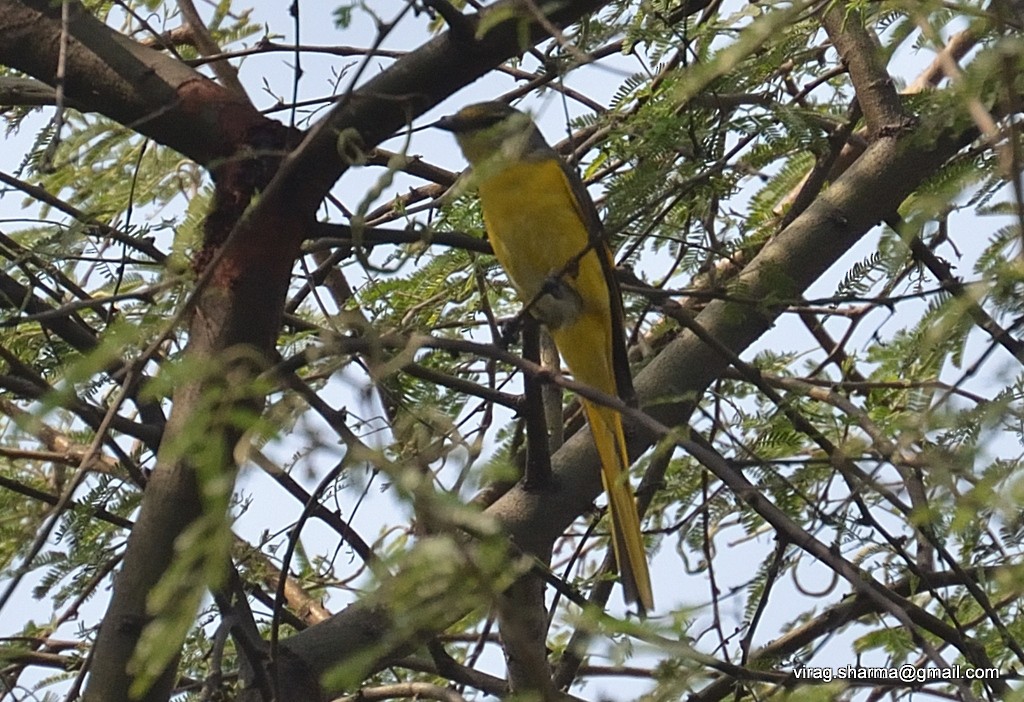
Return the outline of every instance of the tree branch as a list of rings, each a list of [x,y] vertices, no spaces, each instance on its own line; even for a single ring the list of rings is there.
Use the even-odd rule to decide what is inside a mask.
[[[173,57],[135,42],[100,22],[76,0],[71,0],[68,26],[67,67],[63,88],[68,99],[83,109],[98,112],[205,165],[228,157],[260,127],[279,124],[260,115],[243,97],[217,84]],[[61,32],[61,4],[42,0],[0,0],[0,63],[15,68],[49,85],[56,79],[57,55],[53,40]]]
[[[772,239],[740,274],[738,284],[747,296],[766,300],[761,308],[720,299],[712,300],[696,318],[699,324],[735,354],[743,351],[771,326],[781,309],[770,304],[771,299],[790,299],[801,292],[876,224],[894,210],[914,189],[977,134],[973,129],[957,131],[941,126],[932,129],[926,121],[923,134],[883,136],[871,144],[856,163],[782,232]],[[527,553],[544,553],[578,515],[584,512],[601,490],[596,452],[588,430],[577,433],[552,457],[555,486],[543,492],[530,492],[517,485],[488,508],[488,513],[500,521],[514,542]],[[693,400],[726,368],[727,360],[690,333],[682,333],[636,376],[636,389],[642,408],[655,420],[669,427],[686,423]],[[309,665],[314,675],[365,649],[360,642],[368,636],[377,642],[387,635],[389,617],[381,610],[376,617],[363,606],[354,605],[321,624],[297,635],[283,644]],[[631,424],[626,430],[631,458],[649,448],[654,437]],[[321,652],[327,647],[336,655],[326,660]],[[358,626],[359,636],[351,635],[350,624]]]
[[[847,67],[857,95],[858,102],[867,122],[869,132],[873,138],[889,130],[905,128],[909,124],[903,112],[900,98],[882,60],[882,51],[878,40],[865,28],[861,12],[844,6],[846,3],[837,3],[826,11],[822,20],[822,24]]]

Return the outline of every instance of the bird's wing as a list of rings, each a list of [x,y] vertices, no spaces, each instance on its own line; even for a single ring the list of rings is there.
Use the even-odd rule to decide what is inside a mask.
[[[614,262],[601,219],[587,190],[577,173],[563,159],[557,158],[569,189],[577,212],[587,229],[591,245],[597,253],[608,289],[612,318],[612,341],[613,363],[619,397],[628,404],[635,405],[636,399],[626,349],[624,308],[614,268]]]

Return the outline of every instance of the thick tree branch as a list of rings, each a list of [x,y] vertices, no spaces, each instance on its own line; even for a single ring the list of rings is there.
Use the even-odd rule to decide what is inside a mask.
[[[267,364],[279,330],[292,264],[309,232],[316,208],[349,164],[339,153],[338,137],[366,151],[465,84],[524,48],[521,31],[530,15],[517,15],[517,3],[506,0],[484,12],[506,12],[514,16],[475,39],[482,18],[475,14],[395,63],[338,104],[279,165],[274,158],[234,158],[242,146],[258,146],[263,154],[285,154],[287,146],[283,127],[255,113],[244,101],[173,59],[120,36],[73,2],[68,47],[67,96],[216,169],[219,199],[207,226],[204,278],[196,294],[188,354],[197,367],[234,358],[232,383],[204,376],[177,388],[163,447],[139,515],[97,646],[87,700],[123,700],[134,676],[126,668],[149,616],[145,600],[175,555],[175,541],[203,512],[203,494],[194,463],[174,452],[173,442],[189,435],[194,412],[214,393],[244,383]],[[700,313],[699,325],[737,354],[765,332],[780,311],[771,300],[793,298],[960,147],[968,132],[930,133],[912,141],[883,131],[858,162],[766,247],[739,277],[746,296],[765,299],[762,308],[715,299]],[[402,628],[403,612],[389,610],[388,605],[362,602],[288,640],[280,663],[287,699],[302,699],[340,662],[372,651],[374,667],[396,659],[433,632]],[[540,493],[513,488],[487,510],[526,553],[543,554],[600,491],[596,457],[589,434],[583,431],[554,456],[555,487]],[[685,423],[695,398],[723,371],[727,361],[686,332],[666,348],[637,378],[637,391],[650,416],[669,427]],[[45,0],[0,0],[0,61],[52,82],[56,63],[54,37],[59,36],[59,10]],[[220,426],[207,437],[228,480],[238,428]],[[579,0],[562,5],[543,22],[558,28],[603,5],[603,0]],[[173,660],[145,700],[165,701],[173,676]],[[634,427],[629,438],[634,457],[650,445],[651,435]],[[258,409],[260,398],[247,398],[219,410]],[[444,613],[453,620],[462,614],[457,606]],[[535,22],[530,42],[543,34]],[[256,190],[263,190],[263,197],[250,207]]]
[[[448,31],[409,53],[347,97],[342,97],[328,115],[311,130],[298,148],[286,159],[278,176],[265,195],[270,207],[278,199],[302,210],[312,211],[349,165],[338,153],[338,136],[354,133],[367,151],[461,88],[477,79],[507,59],[518,54],[547,36],[539,25],[523,12],[517,0],[501,0],[477,14],[467,15],[457,31]],[[559,4],[547,18],[554,26],[565,26],[605,5],[608,0],[575,0]],[[475,38],[475,33],[486,15],[510,18],[491,27],[483,37]]]
[[[0,79],[0,106],[52,106],[56,104],[56,93],[53,87],[35,79],[6,76]],[[80,109],[80,104],[70,100],[65,100],[65,106],[74,109]]]
[[[205,165],[230,156],[249,136],[249,132],[265,124],[277,124],[259,114],[244,98],[220,86],[178,60],[133,41],[94,18],[79,2],[71,1],[64,90],[68,100],[82,109],[98,112]],[[61,35],[61,4],[42,0],[0,0],[0,62],[52,85],[55,80],[57,61],[56,38]]]
[[[724,346],[739,354],[769,328],[782,308],[770,304],[772,299],[790,299],[801,292],[865,234],[896,208],[914,189],[977,134],[971,128],[930,130],[926,121],[921,133],[881,137],[869,146],[861,158],[791,224],[770,241],[740,275],[737,284],[747,296],[766,300],[762,308],[721,299],[710,301],[696,321]],[[531,492],[517,484],[487,510],[498,519],[514,542],[527,553],[544,553],[578,515],[583,513],[600,492],[598,460],[588,431],[576,433],[552,458],[555,484],[549,491]],[[669,427],[685,424],[694,401],[725,368],[728,361],[689,332],[684,332],[638,374],[635,383],[641,406],[652,418]],[[326,670],[323,652],[327,647],[336,655],[328,657],[330,666],[364,649],[359,640],[383,638],[388,630],[387,615],[376,618],[363,606],[356,605],[284,643],[286,647],[307,663],[315,676]],[[631,456],[636,457],[651,445],[652,437],[634,426],[627,430]],[[359,637],[349,635],[349,622],[358,622]]]
[[[547,657],[546,637],[547,631],[547,614],[544,604],[544,581],[531,573],[522,577],[497,598],[497,612],[511,691],[514,695],[550,702],[560,698],[552,678],[552,673]]]
[[[858,101],[872,138],[886,131],[905,127],[907,122],[902,109],[900,98],[882,60],[882,46],[864,25],[861,12],[844,7],[845,3],[838,3],[825,12],[822,23],[848,70],[856,92]]]
[[[223,52],[216,43],[209,30],[205,25],[191,0],[178,0],[178,6],[188,26],[192,38],[203,57],[217,56]],[[223,85],[248,101],[248,96],[238,77],[238,72],[234,65],[225,59],[215,59],[209,63],[215,74]]]
[[[339,155],[338,134],[346,133],[359,148],[369,149],[436,103],[522,49],[523,21],[502,21],[479,40],[464,31],[442,34],[344,98],[279,167],[274,157],[286,149],[284,128],[254,112],[244,99],[212,83],[177,61],[126,39],[90,16],[78,3],[72,4],[66,88],[68,96],[213,168],[218,187],[205,230],[205,246],[198,263],[203,272],[190,304],[194,306],[187,353],[194,363],[225,365],[211,376],[197,378],[178,387],[162,445],[94,651],[94,663],[84,699],[107,702],[126,699],[139,671],[130,669],[140,638],[152,619],[146,600],[175,559],[177,538],[202,517],[208,500],[192,455],[181,454],[180,443],[196,433],[195,416],[215,396],[229,396],[228,387],[245,387],[274,350],[293,263],[319,203],[349,164]],[[53,81],[55,62],[51,40],[60,33],[56,12],[46,0],[0,0],[0,60],[44,81]],[[232,448],[244,427],[227,424],[206,436],[206,471],[221,470],[230,481]],[[174,680],[175,656],[155,671],[155,682],[141,699],[150,702],[166,700]],[[601,6],[604,0],[580,0],[562,6],[547,20],[560,27]],[[257,396],[216,402],[214,412],[256,411],[262,401]],[[516,3],[507,0],[489,11],[515,11]],[[534,24],[529,41],[538,41],[544,35]],[[479,27],[480,16],[467,16],[467,27]],[[295,693],[309,687],[290,683],[286,688]],[[258,203],[250,208],[255,192],[263,191]],[[241,159],[234,156],[244,147],[251,149]]]

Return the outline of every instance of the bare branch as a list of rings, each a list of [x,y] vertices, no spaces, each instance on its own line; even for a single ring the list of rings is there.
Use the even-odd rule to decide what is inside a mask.
[[[860,12],[836,3],[824,13],[822,24],[849,70],[857,95],[859,105],[863,113],[872,137],[907,127],[909,123],[903,113],[901,101],[892,79],[888,74],[881,59],[881,47],[876,37],[872,36],[865,26]]]
[[[196,46],[205,58],[223,53],[199,15],[192,0],[177,0],[178,5],[191,33],[190,35]],[[223,85],[248,101],[248,96],[238,77],[238,70],[226,59],[217,59],[210,62],[212,69]]]

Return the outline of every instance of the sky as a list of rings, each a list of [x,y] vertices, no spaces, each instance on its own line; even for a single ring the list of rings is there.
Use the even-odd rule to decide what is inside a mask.
[[[337,29],[333,20],[334,2],[308,2],[301,4],[301,29],[297,37],[285,2],[265,0],[253,3],[253,18],[271,28],[273,40],[283,43],[366,46],[376,34],[371,15],[356,7],[349,28]],[[251,467],[240,476],[239,489],[259,503],[280,505],[273,515],[257,509],[242,513],[235,526],[238,533],[255,540],[264,530],[284,530],[292,523],[301,507]],[[240,76],[259,108],[272,108],[278,96],[289,99],[293,88],[292,54],[273,53],[248,57],[241,63]],[[704,604],[708,597],[705,575],[691,576],[678,572],[679,560],[668,540],[653,561],[656,598],[664,612],[679,606]],[[355,71],[354,59],[305,54],[302,59],[303,77],[299,85],[299,99],[322,96],[336,82],[344,90]],[[721,536],[721,547],[729,552],[717,574],[725,588],[743,583],[751,574],[751,562],[759,562],[767,539],[742,540],[738,531]],[[605,104],[626,74],[640,69],[635,58],[621,57],[611,70],[601,67],[577,71],[566,82]],[[464,89],[416,122],[422,125],[467,103],[493,98],[515,86],[509,77],[491,75]],[[355,525],[366,535],[374,536],[408,507],[379,492],[380,483],[370,487],[371,499],[361,506]],[[429,130],[416,133],[409,151],[451,170],[460,170],[464,163],[450,135]],[[797,347],[796,339],[806,339],[805,348],[813,344],[802,326],[793,317],[785,317],[743,356],[748,360],[764,349]],[[836,283],[850,266],[877,246],[877,232],[837,263],[807,293],[808,297],[833,295]],[[531,105],[543,131],[552,143],[564,137],[563,104],[550,95]],[[24,608],[38,607],[42,617],[48,616],[48,607],[29,598],[34,578],[28,578],[20,589],[17,604],[0,613],[0,635],[24,623]],[[349,405],[366,416],[380,413],[348,375],[334,380],[335,406]],[[405,49],[428,38],[421,19],[408,15],[381,46],[385,49]],[[27,123],[20,133],[9,136],[0,157],[0,170],[13,173],[40,122]],[[380,174],[370,169],[351,169],[334,190],[351,207]],[[801,588],[807,591],[826,590],[833,577],[823,566],[811,565],[799,569],[799,584],[781,585],[776,597],[785,597]],[[32,208],[22,209],[23,197],[13,192],[0,195],[0,228],[15,229],[17,219],[34,216]],[[306,488],[312,488],[338,457],[330,450],[311,455],[298,474]],[[332,552],[337,535],[312,521],[302,535],[308,552]],[[907,51],[891,65],[907,83],[931,60],[931,53]],[[590,698],[601,691],[618,700],[634,696],[618,683],[591,684],[584,693]],[[385,21],[395,16],[403,5],[395,0],[372,0],[367,6]],[[286,438],[267,448],[268,455],[283,463],[295,452],[297,443]],[[727,619],[738,624],[744,620],[741,597],[725,598]],[[864,324],[862,335],[899,326],[899,319],[878,319],[876,324]],[[96,620],[105,606],[103,597],[94,599],[85,609],[85,619]],[[354,490],[340,496],[343,513],[350,516],[358,497]],[[401,178],[381,196],[384,201],[413,181]],[[849,637],[841,637],[826,645],[836,647],[837,656],[849,648]],[[760,630],[768,637],[778,631],[780,621],[765,621]],[[313,419],[301,431],[325,435],[329,433]],[[368,66],[365,77],[391,62],[382,58]],[[502,675],[501,660],[489,661],[489,672]],[[297,126],[304,127],[321,112],[302,116]],[[395,138],[383,146],[398,150],[403,140]],[[970,381],[984,388],[992,378],[982,377]],[[327,210],[325,216],[340,222],[339,212]],[[343,606],[341,601],[329,601],[328,606],[336,610]],[[773,608],[771,616],[782,617],[786,610]],[[203,15],[209,17],[209,6],[200,4]],[[966,251],[965,261],[977,252]],[[283,120],[287,113],[274,113]],[[973,226],[969,219],[960,226]],[[854,341],[866,344],[866,337]]]

